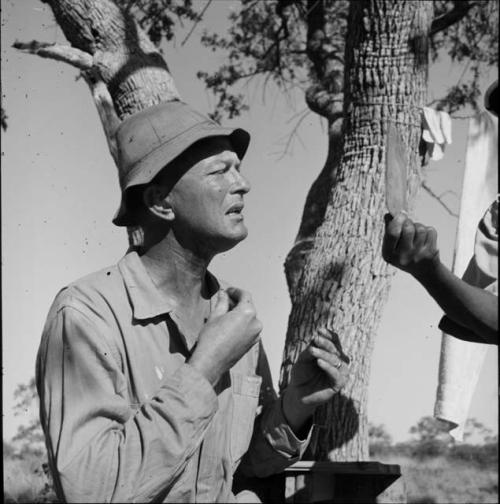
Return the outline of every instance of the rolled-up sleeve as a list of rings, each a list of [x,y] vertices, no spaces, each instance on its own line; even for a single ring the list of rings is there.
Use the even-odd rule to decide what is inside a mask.
[[[287,467],[300,459],[309,445],[313,429],[312,423],[305,439],[299,439],[288,424],[283,414],[281,397],[277,396],[272,384],[272,379],[266,355],[261,345],[260,347],[257,372],[262,378],[260,401],[261,411],[257,417],[249,450],[243,458],[239,469],[243,475],[250,477],[254,476],[265,477],[282,471]]]
[[[40,398],[40,409],[42,424],[46,437],[49,459],[59,497],[70,502],[112,502],[151,501],[168,490],[180,475],[188,461],[196,451],[218,407],[217,396],[208,381],[186,362],[166,375],[152,398],[143,404],[130,404],[127,398],[127,383],[122,369],[115,357],[116,352],[101,335],[91,315],[71,306],[63,306],[51,311],[45,327],[37,360],[37,385]]]

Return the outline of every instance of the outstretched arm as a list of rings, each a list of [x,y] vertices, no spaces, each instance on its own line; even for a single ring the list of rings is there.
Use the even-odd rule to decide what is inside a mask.
[[[387,221],[382,252],[384,260],[396,267],[411,274],[429,293],[452,321],[470,330],[479,337],[477,341],[482,341],[488,343],[498,343],[498,321],[497,298],[494,294],[483,289],[469,284],[455,276],[452,272],[441,263],[437,246],[437,233],[435,229],[412,221],[403,214],[398,214],[394,219]]]

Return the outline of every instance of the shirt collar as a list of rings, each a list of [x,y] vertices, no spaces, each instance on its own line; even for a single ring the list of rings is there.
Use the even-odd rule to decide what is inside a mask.
[[[132,307],[134,319],[142,320],[156,317],[174,311],[176,305],[174,296],[159,290],[154,284],[146,270],[136,251],[131,251],[124,256],[118,263],[118,267],[124,281]],[[207,278],[209,294],[211,298],[220,288],[218,280],[211,273],[207,271]]]

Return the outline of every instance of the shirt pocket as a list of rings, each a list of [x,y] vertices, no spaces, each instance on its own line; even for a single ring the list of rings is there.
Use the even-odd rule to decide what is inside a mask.
[[[246,375],[239,373],[231,372],[232,394],[232,418],[231,427],[230,450],[232,462],[236,464],[248,450],[252,435],[258,405],[260,389],[262,377],[255,375]]]

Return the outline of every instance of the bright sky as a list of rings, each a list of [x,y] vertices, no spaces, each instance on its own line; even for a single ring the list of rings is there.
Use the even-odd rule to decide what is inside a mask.
[[[13,393],[18,383],[26,383],[34,374],[34,362],[44,321],[54,297],[61,287],[84,275],[118,261],[127,248],[126,233],[110,223],[120,199],[117,176],[90,93],[83,80],[74,81],[78,71],[64,64],[19,53],[11,48],[12,42],[36,40],[64,43],[64,37],[53,20],[49,8],[37,0],[2,0],[2,102],[8,113],[8,131],[2,134],[2,261],[3,397],[4,439],[10,439],[24,418],[13,416]],[[250,87],[252,110],[233,123],[250,130],[253,138],[242,168],[253,186],[244,209],[249,233],[247,240],[214,261],[212,272],[229,282],[251,291],[264,327],[262,337],[277,384],[290,305],[282,264],[295,238],[306,194],[325,161],[327,140],[325,129],[318,117],[310,113],[299,130],[301,141],[294,141],[290,154],[282,156],[284,145],[295,124],[297,113],[306,109],[302,96],[287,101],[276,91],[270,91],[263,102],[261,88]],[[369,421],[384,424],[397,442],[409,438],[408,429],[424,415],[432,415],[436,390],[441,336],[436,327],[442,312],[421,287],[405,273],[397,273],[376,339],[369,390]],[[184,100],[205,113],[211,110],[214,101],[195,77],[197,69],[213,69],[222,59],[198,46],[199,27],[183,48],[179,45],[184,36],[167,48],[166,59]],[[444,198],[456,212],[458,208],[464,165],[467,130],[467,120],[453,120],[453,142],[442,161],[430,164],[427,181],[436,193],[455,191]],[[493,348],[488,353],[469,414],[497,432],[497,354]],[[457,220],[442,209],[437,202],[421,191],[414,215],[418,221],[437,227],[442,261],[451,266]],[[462,70],[443,63],[431,70],[430,98],[459,77]],[[233,1],[214,2],[207,12],[207,22],[219,32]],[[493,78],[493,73],[484,80],[484,90]]]

